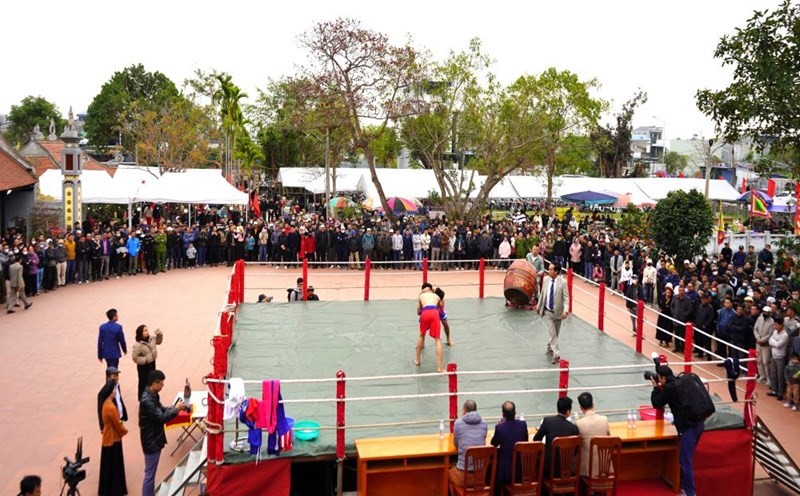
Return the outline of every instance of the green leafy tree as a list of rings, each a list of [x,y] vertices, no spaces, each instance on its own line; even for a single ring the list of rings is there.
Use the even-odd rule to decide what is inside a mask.
[[[677,259],[688,259],[703,253],[715,226],[715,212],[703,194],[693,189],[687,193],[681,190],[672,191],[663,199],[659,201],[654,209],[649,215],[649,223],[653,239],[658,249]]]
[[[574,174],[593,176],[597,176],[597,170],[594,158],[595,150],[589,136],[583,135],[570,135],[565,137],[560,148],[557,151],[555,159],[555,175]]]
[[[724,67],[730,67],[733,71],[733,80],[729,86],[719,91],[704,89],[696,92],[696,102],[699,109],[714,121],[717,131],[725,142],[733,143],[742,137],[751,137],[762,147],[769,146],[774,149],[800,149],[800,104],[797,97],[800,92],[800,79],[798,75],[800,56],[800,4],[792,0],[784,0],[776,10],[755,11],[744,27],[736,29],[734,34],[722,37],[714,53],[714,57],[721,60]]]
[[[556,174],[557,156],[570,136],[588,132],[597,127],[600,115],[606,107],[605,102],[592,96],[592,91],[600,86],[596,80],[581,81],[577,75],[569,71],[559,71],[551,67],[538,76],[520,77],[512,87],[512,91],[521,91],[527,93],[531,110],[542,120],[542,138],[539,144],[539,152],[536,157],[544,166],[544,171],[547,181],[547,208],[552,205],[553,179]]]
[[[622,212],[619,220],[617,224],[621,234],[628,237],[636,237],[641,239],[650,237],[650,231],[648,221],[648,215],[631,202]]]
[[[162,174],[166,168],[184,169],[191,167],[205,167],[219,162],[216,152],[209,144],[218,137],[216,125],[203,108],[184,98],[177,98],[155,108],[150,105],[136,102],[129,108],[126,118],[126,135],[131,137],[135,145],[134,154],[137,162],[143,165],[158,167]]]
[[[414,115],[403,119],[401,136],[413,159],[418,160],[424,168],[432,169],[438,184],[443,207],[449,218],[470,220],[478,217],[484,210],[490,190],[505,177],[515,171],[533,168],[537,144],[543,138],[542,119],[534,111],[531,101],[531,86],[523,83],[503,88],[489,70],[492,60],[481,51],[480,39],[472,39],[467,50],[451,54],[444,62],[432,64],[414,89],[415,103]],[[470,152],[469,170],[464,170],[466,150]],[[477,174],[486,175],[483,184],[478,187]]]
[[[596,126],[591,133],[591,139],[594,144],[597,154],[597,163],[601,177],[621,177],[624,166],[631,163],[632,155],[631,151],[632,129],[632,120],[637,108],[647,102],[648,97],[646,92],[640,90],[623,105],[621,111],[615,115],[616,123],[615,127],[607,126]]]
[[[22,145],[27,141],[35,126],[39,126],[41,132],[46,136],[52,119],[56,126],[56,134],[60,134],[63,130],[67,123],[55,105],[41,96],[27,96],[17,105],[12,105],[8,117],[10,124],[5,134],[6,138],[15,145]]]
[[[401,149],[401,143],[396,129],[392,127],[385,130],[374,138],[370,140],[369,148],[375,159],[376,165],[381,165],[385,167],[389,167],[396,162],[396,158],[399,154]],[[379,131],[369,126],[367,133]]]
[[[666,171],[669,175],[674,175],[684,170],[688,165],[688,158],[687,156],[674,151],[669,151],[664,155],[664,160]]]
[[[147,72],[142,64],[136,64],[114,73],[110,79],[103,85],[99,94],[95,96],[88,108],[84,130],[89,143],[99,151],[105,151],[111,146],[120,145],[131,152],[135,151],[136,143],[132,135],[125,136],[123,133],[131,133],[132,127],[125,122],[135,103],[138,112],[145,108],[158,109],[179,98],[179,91],[173,82],[161,72]],[[121,133],[122,143],[118,142]]]

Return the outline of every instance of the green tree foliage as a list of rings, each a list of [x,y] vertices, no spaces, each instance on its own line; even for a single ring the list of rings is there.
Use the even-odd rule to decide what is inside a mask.
[[[647,102],[647,93],[640,90],[623,105],[621,110],[616,116],[616,127],[606,126],[597,126],[591,133],[591,139],[596,149],[598,166],[601,177],[621,177],[623,168],[631,162],[632,155],[631,150],[632,128],[632,120],[637,108]]]
[[[205,167],[219,162],[216,151],[210,147],[210,142],[218,138],[216,125],[203,108],[184,98],[176,98],[158,107],[137,102],[131,105],[126,115],[126,134],[135,145],[134,154],[137,161],[142,165],[158,167],[162,173],[167,168],[185,169],[191,167]]]
[[[158,109],[179,98],[179,93],[174,83],[161,72],[147,72],[142,64],[136,64],[114,73],[110,79],[103,85],[99,94],[95,96],[88,109],[84,130],[90,144],[100,151],[107,150],[109,146],[119,145],[118,138],[120,133],[130,132],[133,128],[125,122],[135,103],[138,112],[145,108]],[[132,137],[123,135],[123,147],[131,152],[135,150],[136,144]]]
[[[396,129],[392,127],[386,129],[370,140],[369,148],[375,159],[376,165],[380,165],[384,167],[389,167],[396,162],[396,159],[400,152],[401,148],[401,143]],[[369,126],[366,133],[378,133],[379,130]]]
[[[668,151],[664,157],[665,168],[667,173],[671,175],[675,175],[680,172],[684,170],[688,165],[688,158],[687,156],[674,151]]]
[[[557,151],[555,159],[555,175],[573,174],[593,176],[597,176],[597,170],[594,158],[595,156],[595,150],[589,136],[583,135],[570,135],[565,137],[560,148]]]
[[[539,143],[539,152],[536,157],[544,166],[544,170],[547,180],[547,206],[552,204],[553,177],[556,173],[557,155],[571,136],[586,133],[597,127],[599,117],[606,107],[606,103],[592,95],[592,91],[600,86],[596,80],[581,81],[577,75],[569,71],[559,71],[551,67],[538,76],[521,77],[511,86],[512,93],[520,92],[527,97],[531,111],[542,120],[542,138]]]
[[[737,28],[734,34],[722,37],[713,55],[722,61],[722,65],[731,67],[733,71],[733,80],[729,86],[719,91],[704,89],[696,93],[696,104],[704,114],[712,118],[719,133],[725,142],[733,143],[742,137],[750,137],[763,147],[769,145],[774,149],[800,149],[800,101],[797,97],[800,92],[800,65],[800,4],[792,0],[785,0],[773,11],[756,11],[743,28]]]
[[[621,234],[628,237],[635,237],[641,239],[650,237],[650,233],[648,221],[648,215],[631,202],[622,212],[619,220],[617,224]]]
[[[42,97],[27,96],[17,105],[13,105],[8,115],[10,125],[4,136],[13,144],[20,145],[26,143],[35,126],[39,126],[41,132],[46,136],[48,131],[51,118],[56,126],[56,133],[60,135],[67,123],[55,105]]]
[[[480,215],[486,204],[490,190],[507,175],[518,170],[532,168],[537,143],[542,137],[542,119],[534,113],[530,100],[530,87],[524,83],[512,88],[503,88],[489,71],[492,60],[482,52],[480,40],[472,39],[467,50],[451,54],[444,62],[431,65],[415,88],[415,116],[403,118],[401,136],[412,157],[425,167],[433,170],[439,187],[444,209],[449,218],[473,219]],[[460,157],[466,151],[471,152],[470,171],[462,170]],[[487,176],[478,189],[477,173]]]
[[[692,189],[689,193],[680,190],[669,192],[667,197],[659,201],[654,209],[649,215],[649,221],[652,237],[656,244],[657,248],[679,260],[686,259],[702,254],[715,227],[715,212],[702,193]]]

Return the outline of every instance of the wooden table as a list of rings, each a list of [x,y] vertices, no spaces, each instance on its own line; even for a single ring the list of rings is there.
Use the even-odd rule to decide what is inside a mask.
[[[359,496],[402,496],[435,495],[448,496],[448,473],[451,455],[457,454],[450,434],[441,440],[438,434],[366,439],[357,439],[355,443],[358,456],[358,481],[357,488]]]
[[[626,422],[610,423],[610,435],[622,438],[622,451],[618,476],[621,481],[656,479],[662,479],[668,483],[676,493],[680,488],[679,439],[675,427],[671,424],[662,420],[637,421],[637,427],[633,429],[628,428]]]
[[[448,471],[451,464],[451,457],[458,453],[452,443],[452,434],[440,440],[438,434],[427,435],[361,439],[355,441],[358,458],[358,496],[401,496],[435,495],[448,496]],[[663,479],[677,493],[680,488],[679,437],[674,426],[661,420],[639,421],[635,429],[629,429],[626,422],[610,423],[610,434],[622,439],[622,450],[618,476],[620,481]],[[488,445],[494,432],[490,429],[486,438]],[[531,428],[531,437],[536,430]]]

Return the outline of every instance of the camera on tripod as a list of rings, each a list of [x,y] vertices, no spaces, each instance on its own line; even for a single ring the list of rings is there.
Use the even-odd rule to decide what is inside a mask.
[[[65,464],[62,468],[62,477],[64,482],[61,493],[63,496],[65,488],[67,490],[67,496],[74,496],[79,494],[77,487],[80,482],[86,478],[86,470],[81,467],[90,461],[89,457],[82,458],[82,437],[78,437],[74,462],[67,457],[64,457]]]

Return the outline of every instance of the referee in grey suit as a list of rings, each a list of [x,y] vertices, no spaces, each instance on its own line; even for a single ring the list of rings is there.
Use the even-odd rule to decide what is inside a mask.
[[[560,275],[561,266],[557,263],[550,263],[548,270],[548,277],[544,277],[543,286],[540,292],[537,307],[538,313],[544,318],[549,334],[549,340],[547,346],[547,352],[552,358],[552,364],[558,363],[560,359],[560,353],[558,343],[561,321],[567,317],[568,313],[570,298],[566,282]]]

